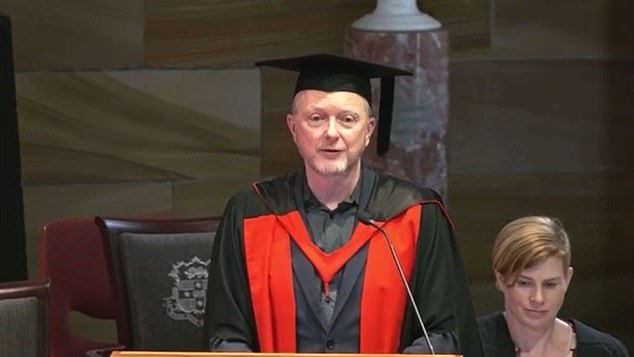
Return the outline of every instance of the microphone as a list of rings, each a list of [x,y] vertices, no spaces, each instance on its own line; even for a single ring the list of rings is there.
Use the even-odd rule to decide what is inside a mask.
[[[358,213],[358,220],[365,224],[370,225],[379,231],[384,237],[386,241],[402,282],[408,294],[409,300],[412,305],[419,324],[423,332],[427,345],[429,348],[432,355],[436,355],[435,351],[429,337],[427,330],[425,326],[413,295],[411,289],[397,255],[391,239],[384,229],[377,225],[368,212],[363,211]]]

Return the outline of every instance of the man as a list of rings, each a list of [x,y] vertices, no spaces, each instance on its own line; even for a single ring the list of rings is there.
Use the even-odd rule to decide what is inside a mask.
[[[252,188],[236,194],[228,203],[216,237],[210,269],[205,330],[208,349],[219,351],[296,352],[427,353],[461,353],[468,357],[479,357],[481,352],[473,311],[460,257],[449,219],[436,193],[409,182],[376,172],[362,164],[362,156],[376,125],[370,106],[371,98],[370,78],[379,77],[385,82],[408,72],[372,63],[331,55],[315,55],[295,58],[267,61],[258,64],[299,71],[292,108],[285,121],[304,163],[303,168],[291,174],[255,183]],[[421,314],[426,333],[417,319],[395,261],[401,265]],[[391,108],[392,90],[382,93],[381,106]],[[397,258],[391,254],[388,242],[395,248]]]

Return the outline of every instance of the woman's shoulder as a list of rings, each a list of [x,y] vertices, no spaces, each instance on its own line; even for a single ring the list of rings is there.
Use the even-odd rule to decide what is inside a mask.
[[[482,343],[489,343],[499,345],[512,344],[507,325],[502,312],[498,311],[477,318],[477,323]]]
[[[477,320],[478,326],[482,329],[488,330],[491,329],[496,329],[502,326],[506,327],[505,320],[502,311],[497,311],[492,313],[491,313],[478,317]]]
[[[502,312],[498,311],[476,318],[483,350],[484,356],[489,357],[510,356],[514,355],[514,345],[511,338]]]
[[[629,355],[625,345],[620,340],[609,334],[596,329],[576,319],[571,319],[567,320],[573,325],[576,334],[577,342],[577,350],[589,349],[591,350],[595,349],[608,350],[611,354],[611,356],[623,356],[628,357]]]

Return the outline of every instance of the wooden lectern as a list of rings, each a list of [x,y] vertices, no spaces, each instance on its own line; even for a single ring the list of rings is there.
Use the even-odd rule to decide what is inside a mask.
[[[182,352],[150,351],[113,351],[110,357],[324,357],[326,354],[329,357],[387,357],[404,356],[400,354],[351,354],[341,353],[337,354],[333,353],[238,353],[234,352],[230,353],[220,352]],[[438,354],[434,355],[426,354],[406,354],[407,357],[430,357],[434,356],[449,357],[461,357],[461,355],[445,354]]]

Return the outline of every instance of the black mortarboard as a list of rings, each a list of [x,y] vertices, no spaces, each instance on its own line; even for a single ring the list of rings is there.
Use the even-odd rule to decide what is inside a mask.
[[[412,75],[409,71],[363,60],[324,53],[304,56],[266,60],[256,62],[256,66],[266,66],[299,72],[294,91],[294,95],[303,90],[312,89],[330,92],[337,91],[349,91],[362,95],[371,105],[372,101],[372,93],[370,80],[374,78],[381,78],[381,84],[378,121],[377,146],[377,154],[382,157],[389,149],[391,124],[392,118],[395,76],[404,75]]]

